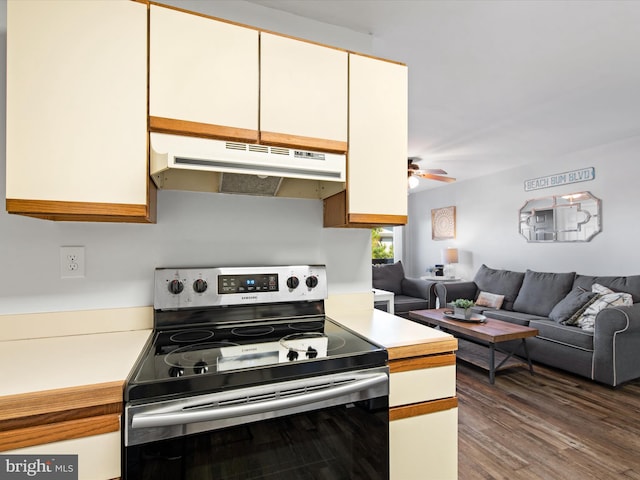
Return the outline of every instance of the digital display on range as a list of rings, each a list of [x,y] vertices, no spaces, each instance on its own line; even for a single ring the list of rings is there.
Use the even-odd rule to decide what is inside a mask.
[[[272,274],[242,275],[218,275],[218,294],[229,294],[255,292],[277,292],[279,288],[278,281],[278,274]]]

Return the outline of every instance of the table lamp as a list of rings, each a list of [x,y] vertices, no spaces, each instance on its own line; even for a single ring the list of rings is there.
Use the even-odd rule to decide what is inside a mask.
[[[445,266],[444,276],[450,278],[455,278],[455,268],[454,264],[458,263],[458,249],[450,247],[442,250],[442,260]]]

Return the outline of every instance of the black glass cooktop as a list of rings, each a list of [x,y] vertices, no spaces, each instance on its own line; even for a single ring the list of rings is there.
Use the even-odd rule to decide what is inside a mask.
[[[318,317],[214,324],[198,323],[178,328],[157,328],[150,343],[131,373],[125,392],[125,401],[199,394],[245,386],[376,366],[385,365],[388,356],[385,349],[368,341],[324,316]]]

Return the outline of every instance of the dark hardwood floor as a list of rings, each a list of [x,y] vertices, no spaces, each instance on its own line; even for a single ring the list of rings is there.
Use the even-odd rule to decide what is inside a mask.
[[[615,389],[601,385],[561,371],[534,364],[535,375],[531,376],[525,368],[518,368],[498,373],[494,386],[489,383],[487,372],[458,361],[457,388],[459,400],[459,480],[490,479],[517,479],[572,480],[640,479],[640,381],[635,381]]]

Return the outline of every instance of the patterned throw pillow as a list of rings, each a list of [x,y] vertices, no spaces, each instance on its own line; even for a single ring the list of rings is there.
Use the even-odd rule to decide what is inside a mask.
[[[559,322],[565,325],[577,326],[577,322],[582,316],[588,307],[599,299],[600,295],[596,294],[581,307],[569,318],[563,322]]]
[[[580,311],[580,314],[585,310],[595,297],[598,297],[598,293],[586,291],[579,287],[577,287],[567,294],[563,300],[556,304],[549,314],[549,318],[561,324],[567,324],[567,322],[575,316],[576,321],[580,315],[576,316],[576,312]]]
[[[577,320],[576,324],[584,330],[587,331],[594,331],[595,319],[597,315],[602,309],[615,306],[633,305],[633,302],[631,294],[619,292],[615,292],[599,284],[593,284],[592,290],[599,294],[596,301],[589,305],[583,313]]]
[[[500,309],[504,301],[505,296],[481,291],[475,303],[478,306],[484,306],[497,309]]]
[[[607,294],[615,293],[614,291],[609,288],[595,282],[592,286],[592,292],[595,292],[602,295]]]

